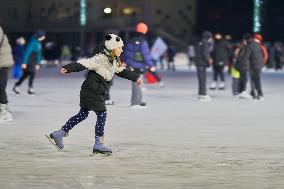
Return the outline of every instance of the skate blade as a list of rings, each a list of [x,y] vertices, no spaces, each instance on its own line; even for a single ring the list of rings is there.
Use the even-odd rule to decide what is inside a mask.
[[[57,146],[55,142],[50,136],[51,135],[45,135],[52,145],[53,145],[60,151],[62,151],[62,149],[61,149]]]
[[[109,152],[108,152],[94,151],[93,152],[90,156],[100,156],[105,157],[110,156],[113,154]]]

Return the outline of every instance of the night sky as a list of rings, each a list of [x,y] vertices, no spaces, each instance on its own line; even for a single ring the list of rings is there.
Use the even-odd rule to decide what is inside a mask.
[[[197,18],[196,33],[200,33],[200,32],[208,29],[215,33],[216,32],[220,32],[224,34],[231,34],[235,38],[240,38],[244,33],[248,32],[252,32],[253,16],[253,0],[197,0]],[[263,17],[262,22],[262,33],[265,39],[271,41],[284,40],[284,0],[263,0],[263,4],[262,13]]]

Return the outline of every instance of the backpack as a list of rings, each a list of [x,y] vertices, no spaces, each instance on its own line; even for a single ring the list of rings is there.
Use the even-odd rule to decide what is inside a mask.
[[[133,49],[134,47],[133,51],[134,55],[133,57],[136,62],[142,62],[140,63],[144,62],[144,58],[141,51],[141,42],[142,42],[140,38],[133,38],[132,42],[131,42],[133,45]]]

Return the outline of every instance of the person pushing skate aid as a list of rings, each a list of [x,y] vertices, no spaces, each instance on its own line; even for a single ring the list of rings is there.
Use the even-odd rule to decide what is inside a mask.
[[[86,78],[81,87],[80,96],[80,109],[78,114],[70,118],[62,128],[46,136],[52,144],[54,144],[57,148],[61,150],[64,148],[63,137],[67,137],[70,130],[79,123],[86,119],[88,116],[90,111],[95,111],[97,118],[95,129],[95,143],[93,147],[93,154],[101,153],[102,154],[112,154],[112,150],[106,147],[105,146],[103,140],[104,134],[104,130],[107,114],[104,98],[108,89],[109,81],[113,78],[114,74],[120,77],[133,81],[140,85],[142,82],[140,75],[122,66],[120,56],[122,52],[122,48],[124,45],[122,39],[118,36],[114,34],[109,34],[105,36],[105,46],[101,49],[99,53],[90,58],[78,60],[77,62],[68,64],[61,68],[61,74],[63,75],[67,73],[82,71],[88,69],[89,71]]]

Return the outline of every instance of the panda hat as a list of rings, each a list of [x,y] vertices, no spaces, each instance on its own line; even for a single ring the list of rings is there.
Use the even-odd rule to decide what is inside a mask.
[[[114,34],[110,33],[111,34],[107,34],[105,37],[106,41],[105,39],[105,47],[109,50],[113,50],[124,46],[124,44],[121,38],[118,36]]]

